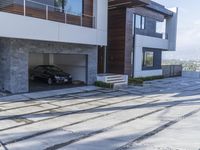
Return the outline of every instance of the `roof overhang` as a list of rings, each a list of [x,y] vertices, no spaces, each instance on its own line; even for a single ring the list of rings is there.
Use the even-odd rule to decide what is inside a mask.
[[[124,8],[130,8],[134,7],[143,6],[150,4],[150,0],[108,0],[108,7],[109,9]]]

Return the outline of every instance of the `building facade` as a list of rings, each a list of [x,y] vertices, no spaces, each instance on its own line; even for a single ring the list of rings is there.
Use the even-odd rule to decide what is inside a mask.
[[[129,6],[117,8],[109,9],[108,18],[108,45],[106,55],[107,60],[106,71],[112,73],[125,74],[134,77],[138,77],[157,76],[162,75],[162,70],[161,66],[162,58],[162,51],[175,51],[176,49],[177,18],[178,14],[178,9],[176,8],[168,9],[161,5],[152,1],[142,6]]]
[[[0,2],[0,21],[1,19],[0,37],[0,89],[14,93],[29,92],[29,70],[38,65],[56,65],[72,75],[74,80],[81,80],[88,84],[92,84],[96,80],[97,70],[97,62],[98,46],[107,46],[107,12],[108,4],[107,0],[5,0]]]

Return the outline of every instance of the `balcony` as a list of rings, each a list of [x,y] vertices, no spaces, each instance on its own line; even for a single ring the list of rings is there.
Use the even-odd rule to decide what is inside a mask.
[[[9,13],[21,15],[31,17],[48,20],[62,23],[76,25],[85,27],[94,28],[96,27],[95,22],[95,18],[96,17],[85,14],[76,14],[72,12],[68,12],[65,10],[61,8],[46,4],[37,2],[32,0],[5,0],[0,2],[0,11]]]

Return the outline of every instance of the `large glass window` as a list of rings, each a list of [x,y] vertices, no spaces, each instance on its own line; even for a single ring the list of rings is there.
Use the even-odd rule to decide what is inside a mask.
[[[143,61],[143,67],[153,67],[154,65],[154,52],[150,51],[145,51],[144,54],[143,58],[144,56]]]
[[[60,8],[62,9],[67,13],[77,15],[82,15],[83,7],[83,0],[55,0],[54,3],[55,1],[55,6]]]
[[[145,29],[145,17],[140,15],[136,15],[136,28],[141,29]]]

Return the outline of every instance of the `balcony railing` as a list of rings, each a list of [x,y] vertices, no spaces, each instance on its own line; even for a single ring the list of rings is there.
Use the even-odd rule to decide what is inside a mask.
[[[0,11],[17,14],[31,17],[43,19],[53,21],[69,24],[71,24],[86,27],[95,28],[95,17],[90,15],[84,14],[77,14],[72,12],[68,12],[65,10],[59,7],[52,6],[47,4],[41,3],[31,0],[3,0],[5,1],[0,1]]]

